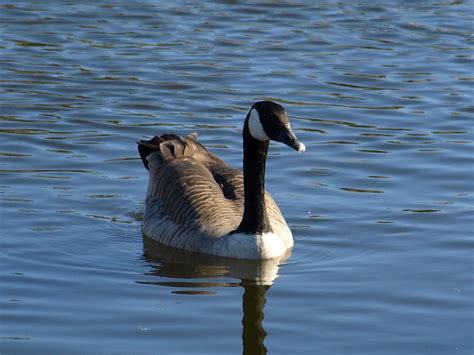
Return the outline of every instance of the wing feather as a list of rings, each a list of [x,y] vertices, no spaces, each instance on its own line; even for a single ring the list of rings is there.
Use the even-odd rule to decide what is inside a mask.
[[[151,140],[139,142],[139,150],[143,161],[150,171],[150,180],[148,192],[148,197],[154,199],[158,198],[162,202],[164,211],[175,224],[188,226],[212,236],[222,236],[236,229],[241,220],[243,211],[243,177],[241,171],[230,166],[210,152],[198,142],[195,135],[182,138],[172,135],[162,135]]]

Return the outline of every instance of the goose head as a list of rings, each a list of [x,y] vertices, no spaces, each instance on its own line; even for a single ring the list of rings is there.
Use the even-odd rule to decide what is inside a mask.
[[[280,105],[271,101],[261,101],[254,104],[248,113],[246,123],[248,130],[252,138],[258,141],[267,142],[270,140],[281,142],[296,150],[301,153],[305,151],[305,145],[298,140],[292,129],[285,109]]]

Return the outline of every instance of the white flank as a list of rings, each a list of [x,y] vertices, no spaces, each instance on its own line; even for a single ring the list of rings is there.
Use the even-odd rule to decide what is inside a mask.
[[[250,133],[252,137],[260,141],[267,141],[270,139],[265,132],[261,123],[259,115],[256,109],[252,109],[250,113],[248,124]]]
[[[280,237],[270,232],[261,234],[253,235],[237,233],[226,237],[227,241],[216,254],[218,255],[237,258],[248,259],[268,259],[282,257],[292,245],[292,239],[290,245],[287,245],[287,242]]]

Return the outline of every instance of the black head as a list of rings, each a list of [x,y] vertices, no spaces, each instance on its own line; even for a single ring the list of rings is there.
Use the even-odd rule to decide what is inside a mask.
[[[256,140],[263,141],[274,140],[285,144],[300,152],[305,152],[305,145],[299,142],[292,129],[285,109],[280,105],[271,101],[261,101],[254,104],[248,114],[247,119],[247,123],[250,135]]]

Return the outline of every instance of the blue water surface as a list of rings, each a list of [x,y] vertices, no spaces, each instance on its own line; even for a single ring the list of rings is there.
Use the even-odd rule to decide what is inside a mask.
[[[183,1],[23,1],[0,0],[0,354],[279,354],[423,355],[472,354],[474,350],[473,233],[473,26],[473,1],[357,1]],[[142,237],[141,224],[148,176],[136,152],[136,141],[169,131],[182,135],[197,131],[201,142],[234,166],[241,167],[241,127],[247,111],[256,100],[275,100],[286,107],[296,133],[308,149],[301,155],[280,144],[271,144],[267,170],[267,188],[278,202],[294,234],[296,246],[287,260],[250,263],[187,254],[168,249]]]

